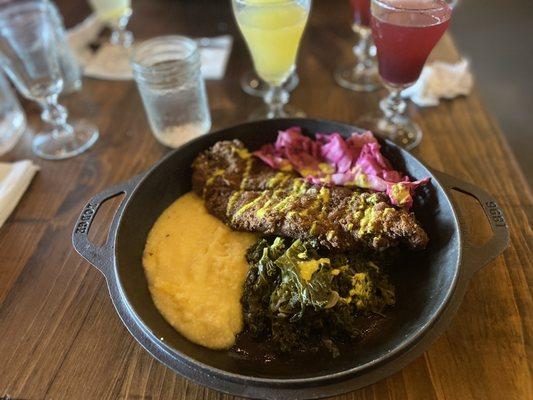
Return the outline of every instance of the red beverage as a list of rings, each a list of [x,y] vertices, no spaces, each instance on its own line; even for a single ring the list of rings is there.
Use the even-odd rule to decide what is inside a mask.
[[[356,24],[369,27],[370,25],[370,0],[350,0],[350,3],[354,17],[354,21]]]
[[[426,61],[433,48],[447,29],[451,15],[451,8],[442,0],[388,0],[385,4],[391,4],[394,8],[389,9],[381,8],[374,8],[371,23],[373,38],[376,45],[380,76],[387,82],[398,85],[412,84],[417,80]]]

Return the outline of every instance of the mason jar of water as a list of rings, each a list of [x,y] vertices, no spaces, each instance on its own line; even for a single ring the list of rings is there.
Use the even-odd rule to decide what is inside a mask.
[[[156,138],[164,145],[175,148],[200,135],[207,133],[211,126],[211,121],[204,82],[200,72],[200,55],[195,41],[182,36],[164,36],[145,41],[133,50],[131,63],[135,80],[141,96],[151,129]]]
[[[1,71],[0,74],[0,155],[5,154],[13,148],[21,136],[25,129],[26,125],[26,120],[25,115],[12,89]]]

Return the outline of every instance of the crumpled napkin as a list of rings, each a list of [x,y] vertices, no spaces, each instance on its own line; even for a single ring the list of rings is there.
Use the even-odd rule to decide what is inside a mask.
[[[39,170],[38,166],[34,164],[29,160],[23,160],[13,163],[0,163],[0,227],[2,226],[16,206],[29,185],[35,173]]]
[[[432,63],[425,66],[417,82],[412,86],[402,91],[402,97],[409,98],[416,104],[421,107],[434,106],[438,105],[441,98],[447,99],[451,99],[461,95],[467,95],[471,92],[473,85],[473,77],[469,67],[469,63],[465,58],[456,63],[450,63],[438,61]]]
[[[87,18],[81,23],[68,31],[69,44],[84,70],[84,75],[97,79],[110,80],[132,80],[133,76],[130,64],[131,49],[126,49],[114,46],[107,42],[102,44],[95,53],[89,48],[90,44],[95,41],[105,25],[93,14]],[[233,41],[232,35],[224,35],[218,37],[197,39],[201,60],[201,72],[205,79],[222,79],[225,73]]]
[[[216,36],[218,37],[196,39],[200,53],[201,65],[201,73],[205,79],[219,80],[224,77],[227,65],[231,51],[233,42],[233,37],[229,35]]]

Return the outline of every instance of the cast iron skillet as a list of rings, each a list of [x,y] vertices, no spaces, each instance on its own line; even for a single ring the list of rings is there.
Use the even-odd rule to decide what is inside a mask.
[[[425,251],[409,254],[395,270],[393,278],[398,290],[397,306],[390,312],[385,324],[361,345],[335,359],[323,357],[317,362],[300,362],[296,356],[293,362],[266,363],[259,359],[242,357],[236,352],[210,350],[191,343],[175,331],[156,310],[148,291],[141,260],[146,237],[157,217],[179,196],[191,190],[191,163],[196,155],[219,140],[239,138],[251,149],[275,139],[278,130],[300,125],[306,134],[338,132],[347,135],[360,129],[340,123],[308,119],[288,120],[279,119],[245,124],[222,130],[199,138],[170,153],[145,173],[94,196],[84,207],[73,231],[73,245],[80,254],[104,274],[113,303],[121,319],[135,339],[154,357],[180,374],[198,383],[228,393],[253,398],[286,399],[317,398],[339,394],[363,387],[396,372],[422,353],[437,336],[441,334],[459,306],[472,275],[504,250],[508,244],[509,234],[501,208],[485,191],[443,173],[428,169],[414,157],[390,142],[382,141],[384,153],[398,169],[406,170],[415,179],[431,176],[431,183],[416,200],[414,210],[430,237],[430,244]],[[473,246],[462,231],[459,218],[449,195],[451,188],[476,197],[485,212],[494,232],[493,237],[483,246]],[[111,223],[107,242],[99,248],[88,240],[88,233],[93,219],[102,203],[119,194],[125,195]]]

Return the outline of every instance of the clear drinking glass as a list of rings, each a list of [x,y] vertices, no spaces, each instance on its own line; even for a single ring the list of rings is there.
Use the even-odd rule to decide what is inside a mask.
[[[26,125],[26,120],[25,115],[18,101],[9,84],[2,73],[0,71],[0,155],[5,154],[13,148],[21,136],[25,129]]]
[[[264,97],[267,92],[269,87],[267,83],[262,80],[255,72],[253,69],[250,69],[245,72],[241,78],[240,82],[242,90],[246,93],[253,96]],[[295,70],[289,77],[284,84],[284,89],[289,92],[293,91],[299,83],[299,78]]]
[[[446,0],[371,0],[371,22],[372,32],[377,51],[379,72],[384,84],[390,92],[389,96],[380,102],[380,107],[384,115],[375,122],[375,129],[406,149],[412,149],[420,143],[422,136],[422,132],[419,126],[410,119],[406,113],[406,103],[401,96],[402,91],[416,82],[429,55],[448,27],[451,15],[451,8]]]
[[[47,3],[39,1],[34,2],[12,3],[0,11],[0,62],[19,91],[27,98],[38,102],[43,110],[41,116],[42,120],[52,126],[51,130],[37,134],[33,141],[33,150],[38,156],[48,159],[62,159],[74,156],[84,151],[93,145],[98,137],[98,130],[92,125],[83,121],[79,121],[72,124],[67,123],[67,110],[57,103],[57,98],[63,87],[63,83],[58,62],[59,58],[55,37],[54,21],[50,14]]]
[[[82,81],[81,68],[68,43],[63,19],[57,7],[53,2],[47,0],[43,0],[48,4],[55,29],[55,36],[59,60],[59,65],[63,81],[63,87],[62,94],[68,94],[80,90],[82,86]]]
[[[111,44],[126,48],[130,47],[133,42],[133,36],[131,32],[126,30],[126,27],[132,14],[131,0],[88,0],[91,6],[101,20],[105,23],[112,29],[112,33],[110,39]]]
[[[350,0],[353,18],[352,29],[359,38],[358,43],[352,48],[357,60],[356,64],[346,67],[342,67],[336,70],[334,74],[334,78],[339,85],[345,88],[355,91],[361,91],[365,92],[374,90],[382,86],[378,73],[376,55],[376,49],[372,39],[372,35],[370,27],[370,0]]]
[[[255,69],[259,77],[270,86],[264,96],[265,105],[250,116],[250,119],[262,119],[290,117],[302,117],[306,115],[301,111],[287,106],[289,95],[284,85],[295,69],[296,59],[300,41],[308,18],[311,6],[311,0],[232,0],[233,9],[236,20],[251,53]]]
[[[201,74],[200,65],[200,55],[195,41],[182,36],[164,36],[148,40],[135,47],[132,54],[132,66],[134,78],[137,84],[152,131],[157,139],[163,144],[174,148],[179,146],[191,139],[208,132],[211,126],[211,121],[204,81]]]

